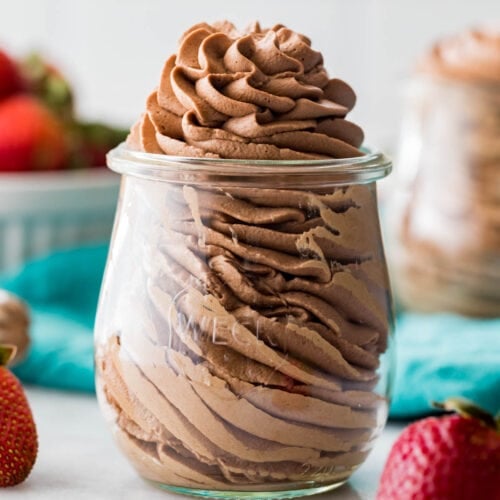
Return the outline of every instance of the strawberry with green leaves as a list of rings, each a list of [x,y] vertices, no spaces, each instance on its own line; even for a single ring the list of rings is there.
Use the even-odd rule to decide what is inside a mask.
[[[81,121],[75,114],[73,92],[69,81],[56,67],[39,54],[35,53],[17,63],[0,49],[0,172],[18,172],[44,170],[75,169],[106,166],[106,153],[126,139],[128,131],[102,123]]]
[[[21,385],[19,381],[6,366],[15,353],[15,347],[8,345],[0,345],[0,487],[9,487],[20,483],[26,479],[32,469],[36,459],[38,448],[38,441],[36,429],[31,410]]]
[[[448,400],[445,404],[437,406],[445,410],[456,411],[457,414],[426,418],[412,424],[405,429],[394,444],[384,469],[377,495],[377,500],[500,500],[500,424],[490,414],[466,400],[456,398]]]
[[[69,149],[69,156],[66,167],[71,168],[104,167],[106,163],[106,153],[126,139],[129,131],[96,122],[86,122],[77,118],[74,111],[74,95],[70,84],[64,75],[52,64],[39,54],[33,53],[22,62],[21,67],[29,92],[40,99],[58,118],[64,125],[65,132]]]

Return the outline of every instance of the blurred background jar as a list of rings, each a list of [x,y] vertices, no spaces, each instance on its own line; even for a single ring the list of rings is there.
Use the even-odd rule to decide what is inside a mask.
[[[450,311],[466,315],[492,317],[500,315],[500,27],[466,32],[439,42],[423,58],[406,94],[406,109],[400,145],[398,170],[389,225],[392,238],[393,276],[398,296],[403,305],[411,309],[425,311]]]

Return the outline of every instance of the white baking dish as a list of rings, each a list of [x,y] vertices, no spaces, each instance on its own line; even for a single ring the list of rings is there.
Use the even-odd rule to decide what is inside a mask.
[[[0,272],[13,269],[32,257],[43,255],[55,250],[88,243],[108,240],[111,232],[119,187],[119,176],[104,169],[88,169],[88,170],[52,172],[0,173]]]

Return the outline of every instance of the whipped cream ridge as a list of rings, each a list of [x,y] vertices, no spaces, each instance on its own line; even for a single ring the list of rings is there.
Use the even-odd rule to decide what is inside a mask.
[[[165,63],[158,88],[148,97],[146,112],[134,127],[128,141],[130,147],[144,152],[193,157],[208,157],[238,159],[293,160],[355,157],[364,155],[359,149],[364,137],[362,129],[344,118],[355,104],[356,96],[348,84],[339,79],[330,79],[324,67],[322,54],[312,49],[308,38],[281,25],[262,30],[257,22],[240,34],[229,21],[213,25],[203,23],[195,25],[181,37],[177,54],[170,57]]]

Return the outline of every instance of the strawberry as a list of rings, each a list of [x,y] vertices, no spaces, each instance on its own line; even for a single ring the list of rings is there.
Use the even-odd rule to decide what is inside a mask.
[[[64,128],[56,117],[37,99],[29,95],[19,94],[0,102],[0,171],[7,171],[49,170],[63,168],[67,158],[67,149]]]
[[[20,72],[16,64],[5,52],[0,50],[0,100],[1,100],[24,89],[23,79]]]
[[[36,459],[38,447],[38,439],[35,425],[29,405],[20,382],[5,366],[15,353],[15,346],[3,345],[0,348],[0,487],[14,486],[25,480],[31,471]]]
[[[377,495],[378,500],[500,500],[500,438],[499,423],[489,414],[466,400],[456,398],[448,400],[444,405],[435,405],[443,409],[458,411],[458,414],[426,418],[412,424],[405,429],[394,444],[384,469]]]

